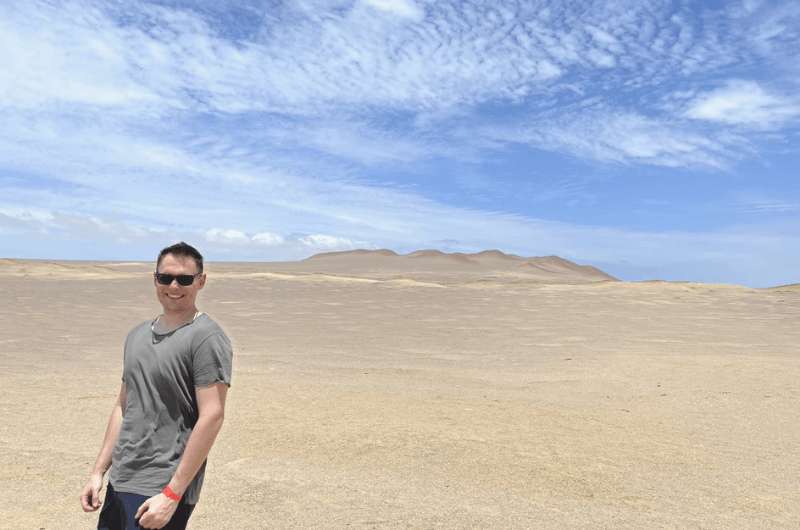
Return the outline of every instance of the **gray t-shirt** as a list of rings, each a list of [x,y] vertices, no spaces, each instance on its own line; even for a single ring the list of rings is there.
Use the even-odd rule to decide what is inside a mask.
[[[123,374],[122,379],[126,386],[127,396],[120,433],[112,455],[112,467],[109,479],[116,491],[152,496],[158,494],[170,481],[178,465],[192,430],[198,419],[198,407],[195,388],[222,382],[230,386],[232,366],[232,351],[230,341],[218,324],[205,314],[200,314],[191,322],[163,335],[153,331],[151,321],[144,322],[131,331],[125,341]],[[198,501],[206,465],[205,461],[184,494],[184,502],[194,504]]]

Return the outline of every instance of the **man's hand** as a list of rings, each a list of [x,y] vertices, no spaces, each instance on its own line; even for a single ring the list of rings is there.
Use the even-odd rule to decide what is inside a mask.
[[[166,497],[164,494],[160,493],[148,499],[140,506],[135,515],[140,527],[147,529],[160,529],[170,521],[178,506],[178,502]]]
[[[103,478],[102,474],[93,473],[82,491],[80,498],[82,509],[86,512],[96,511],[100,506],[99,492],[102,490]]]

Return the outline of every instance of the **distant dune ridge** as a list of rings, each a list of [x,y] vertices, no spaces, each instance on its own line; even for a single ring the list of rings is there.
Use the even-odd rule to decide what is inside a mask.
[[[367,269],[410,273],[441,272],[447,271],[462,273],[501,273],[535,277],[542,280],[551,280],[555,282],[572,282],[618,281],[616,278],[592,266],[580,265],[557,256],[531,257],[523,257],[494,249],[473,253],[464,253],[460,252],[448,253],[433,249],[419,250],[402,255],[388,249],[370,250],[359,249],[355,250],[319,253],[305,259],[301,263],[338,269],[345,267],[352,271],[361,271]]]

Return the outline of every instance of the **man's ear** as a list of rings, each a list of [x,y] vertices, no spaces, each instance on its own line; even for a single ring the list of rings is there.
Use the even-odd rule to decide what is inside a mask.
[[[198,281],[199,282],[198,289],[202,289],[204,286],[206,282],[206,274],[204,273],[202,273],[199,278]]]

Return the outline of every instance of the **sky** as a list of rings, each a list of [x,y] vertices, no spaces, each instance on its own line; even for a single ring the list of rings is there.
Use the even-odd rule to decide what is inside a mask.
[[[196,245],[210,260],[295,260],[322,251],[389,248],[402,253],[425,248],[470,252],[493,248],[524,256],[556,255],[602,269],[624,280],[663,279],[768,286],[800,282],[800,58],[800,3],[792,1],[555,1],[343,0],[31,1],[0,2],[0,257],[150,261],[161,247],[182,239]]]

